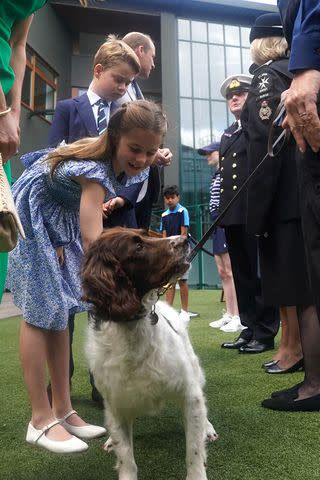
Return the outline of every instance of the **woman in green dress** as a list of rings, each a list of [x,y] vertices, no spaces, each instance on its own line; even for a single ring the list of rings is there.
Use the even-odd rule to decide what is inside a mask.
[[[19,126],[21,102],[21,93],[26,61],[26,44],[28,32],[31,24],[33,13],[44,5],[47,0],[4,0],[0,2],[0,119],[0,152],[5,164],[4,168],[10,183],[11,180],[9,159],[17,152],[20,140],[19,141],[20,131]],[[0,303],[3,294],[7,268],[7,254],[1,252],[0,257]],[[11,108],[8,107],[6,95],[10,92],[10,98]]]

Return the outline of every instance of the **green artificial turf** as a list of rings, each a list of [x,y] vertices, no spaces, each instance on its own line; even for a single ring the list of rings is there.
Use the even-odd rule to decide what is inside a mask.
[[[236,351],[227,351],[220,348],[221,342],[235,338],[233,334],[227,334],[208,326],[209,321],[221,317],[220,291],[194,291],[190,292],[190,310],[200,312],[200,317],[191,320],[190,333],[195,350],[200,357],[206,376],[206,393],[209,416],[221,438],[208,446],[208,480],[320,480],[319,439],[319,413],[284,413],[265,410],[260,405],[261,400],[269,396],[272,391],[285,388],[301,380],[302,373],[276,376],[268,375],[261,369],[261,364],[273,355],[269,352],[258,355],[241,355]],[[19,317],[0,321],[1,368],[0,387],[0,479],[8,480],[117,480],[117,475],[113,468],[115,461],[114,455],[102,451],[103,439],[91,440],[87,453],[75,455],[57,455],[27,445],[24,439],[30,415],[30,410],[22,380],[18,352]],[[184,432],[180,413],[176,405],[167,405],[159,417],[142,418],[137,420],[134,430],[135,456],[139,471],[139,480],[185,480],[186,473],[184,461],[185,453]],[[90,387],[83,349],[86,320],[86,315],[79,315],[77,319],[74,344],[75,358],[75,372],[72,389],[73,405],[88,422],[103,424],[103,413],[90,399]]]

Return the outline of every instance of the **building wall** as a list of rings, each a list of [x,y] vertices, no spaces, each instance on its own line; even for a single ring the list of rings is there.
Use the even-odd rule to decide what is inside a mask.
[[[29,34],[28,41],[29,46],[41,57],[59,74],[58,87],[58,99],[70,97],[71,93],[71,69],[72,39],[71,35],[66,29],[50,5],[46,5],[43,9],[39,10],[35,15]],[[17,178],[21,173],[23,169],[19,159],[22,154],[45,147],[46,145],[50,124],[45,120],[37,116],[30,116],[30,110],[22,106],[21,119],[21,143],[18,156],[11,161],[12,172],[13,178]]]

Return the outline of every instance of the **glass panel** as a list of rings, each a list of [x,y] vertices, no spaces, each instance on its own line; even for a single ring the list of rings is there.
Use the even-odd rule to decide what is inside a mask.
[[[208,60],[208,46],[204,44],[192,44],[192,58],[193,80],[193,93],[194,97],[203,98],[209,98],[209,83]]]
[[[207,42],[207,24],[206,22],[202,22],[192,21],[191,24],[192,40],[195,41]]]
[[[245,27],[241,27],[241,43],[242,47],[249,47],[250,45],[249,39],[250,29]]]
[[[242,48],[242,59],[243,69],[243,73],[248,74],[249,72],[249,68],[253,62],[252,61],[250,53],[250,49],[244,48]]]
[[[191,97],[192,95],[192,90],[191,67],[191,43],[179,41],[179,76],[180,96]]]
[[[32,70],[27,67],[26,66],[25,74],[22,87],[22,93],[21,100],[27,105],[31,107],[31,71]]]
[[[212,120],[212,141],[220,141],[223,131],[227,128],[228,124],[227,113],[227,105],[225,101],[221,101],[219,102],[212,102],[211,104],[212,112],[211,110]]]
[[[188,99],[180,99],[180,107],[181,129],[181,143],[183,147],[189,148],[193,148],[193,118],[192,105],[192,101]]]
[[[185,20],[179,19],[178,22],[178,38],[184,40],[190,40],[190,22],[189,20]]]
[[[225,25],[225,42],[226,44],[239,46],[240,44],[239,27],[235,26],[233,26]]]
[[[194,165],[195,163],[194,158],[190,159],[184,157],[186,148],[183,144],[182,147],[181,171],[181,176],[183,180],[183,200],[185,205],[194,205],[195,178],[195,170]]]
[[[195,148],[197,149],[211,142],[210,114],[209,101],[205,100],[194,100],[194,117],[195,139]]]
[[[36,75],[35,80],[35,87],[34,110],[36,111],[40,111],[53,110],[55,103],[55,90],[44,81],[40,77]],[[49,118],[49,115],[44,113],[45,118]]]
[[[210,78],[210,88],[211,98],[221,99],[220,88],[222,83],[226,77],[225,72],[225,65],[224,48],[223,46],[209,45],[209,56]]]
[[[36,62],[36,66],[42,71],[49,80],[54,81],[55,81],[57,75],[56,74],[48,65],[38,58],[37,58]]]
[[[234,75],[241,73],[242,69],[241,67],[240,48],[232,47],[226,47],[227,70],[227,76]]]
[[[210,43],[214,43],[223,44],[224,42],[224,38],[223,25],[217,24],[208,24],[208,29],[209,41]]]

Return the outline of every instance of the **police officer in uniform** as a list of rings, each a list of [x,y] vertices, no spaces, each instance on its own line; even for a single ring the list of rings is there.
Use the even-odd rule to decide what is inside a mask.
[[[224,227],[232,266],[241,323],[245,327],[238,338],[233,342],[222,343],[222,348],[231,349],[238,349],[240,353],[260,353],[274,348],[274,339],[279,327],[279,315],[276,308],[264,305],[261,295],[261,287],[258,275],[257,248],[256,236],[247,234],[246,229],[246,192],[244,191],[230,209],[220,224]],[[251,83],[251,76],[239,74],[227,78],[223,83],[220,90],[223,97],[227,99],[229,108],[236,120],[222,135],[220,147],[220,164],[221,178],[220,201],[220,212],[226,207],[248,175],[247,145],[241,124],[240,117]]]

